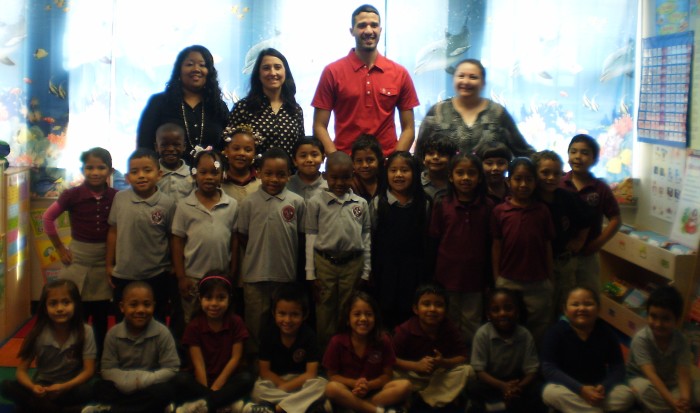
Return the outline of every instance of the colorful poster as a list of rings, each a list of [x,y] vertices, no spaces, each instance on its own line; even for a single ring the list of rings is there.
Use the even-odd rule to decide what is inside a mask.
[[[641,66],[642,71],[637,125],[639,141],[683,148],[687,147],[690,82],[694,36],[693,31],[643,39],[642,61]]]
[[[35,208],[30,211],[30,221],[33,232],[35,237],[42,236],[44,233],[42,216],[46,209],[47,208]],[[70,227],[69,215],[66,211],[56,219],[55,223],[57,230],[59,230]]]
[[[693,249],[697,249],[700,239],[700,217],[700,151],[696,151],[687,158],[685,171],[678,209],[672,222],[672,226],[670,239]]]
[[[684,32],[688,30],[689,24],[689,20],[690,2],[696,0],[657,0],[656,5],[656,33],[660,35]]]
[[[653,150],[651,164],[652,172],[652,176],[650,200],[650,215],[668,222],[672,222],[677,209],[680,197],[686,155],[684,149],[658,145],[653,145]]]

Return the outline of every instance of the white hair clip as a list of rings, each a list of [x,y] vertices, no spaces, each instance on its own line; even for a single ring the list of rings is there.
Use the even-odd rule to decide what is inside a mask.
[[[191,173],[192,175],[196,175],[197,173],[197,169],[198,168],[195,167],[191,168]]]
[[[206,147],[205,148],[199,145],[196,145],[191,152],[191,154],[194,158],[195,157],[201,152],[206,151],[210,151],[213,149],[211,145]]]
[[[214,161],[214,165],[217,170],[221,167],[221,165],[219,161]]]

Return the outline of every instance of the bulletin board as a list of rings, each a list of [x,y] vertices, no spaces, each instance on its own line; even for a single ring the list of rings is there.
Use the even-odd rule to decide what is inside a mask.
[[[690,96],[690,78],[693,52],[694,32],[690,31],[643,39],[642,61],[641,70],[642,70],[638,119],[638,140],[642,142],[684,148],[688,146],[688,119]]]

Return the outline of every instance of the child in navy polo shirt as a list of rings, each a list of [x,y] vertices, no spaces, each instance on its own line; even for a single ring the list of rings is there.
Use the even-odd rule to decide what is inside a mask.
[[[123,288],[131,282],[138,280],[147,282],[152,288],[155,295],[155,318],[165,321],[165,310],[168,299],[168,286],[171,275],[170,232],[171,224],[175,209],[175,201],[158,189],[157,182],[161,175],[157,154],[151,150],[139,148],[129,157],[126,178],[132,188],[116,193],[108,221],[110,225],[107,240],[106,269],[114,288],[114,301],[121,302]]]
[[[444,196],[447,191],[449,182],[448,175],[448,165],[451,157],[455,155],[457,151],[457,147],[449,138],[449,136],[441,134],[433,134],[420,142],[421,150],[416,152],[422,154],[420,159],[424,167],[420,177],[422,186],[425,193],[433,202]]]
[[[472,371],[466,363],[468,350],[463,336],[458,329],[446,316],[448,304],[447,292],[438,284],[422,284],[415,292],[413,310],[416,316],[396,327],[393,342],[397,358],[395,371],[398,376],[407,378],[411,381],[414,391],[418,391],[421,401],[432,408],[445,406],[454,402],[463,389]]]
[[[264,315],[270,311],[272,293],[280,284],[297,281],[297,264],[303,237],[302,225],[305,207],[303,198],[285,188],[291,173],[291,162],[285,151],[279,148],[271,148],[264,153],[261,160],[260,178],[262,183],[259,190],[244,199],[240,206],[236,226],[237,237],[245,252],[242,260],[241,275],[244,285],[245,319],[251,338],[248,349],[250,353],[256,354]]]
[[[598,162],[600,150],[598,143],[590,135],[580,134],[573,137],[568,148],[569,164],[572,169],[564,177],[561,183],[563,188],[577,193],[584,202],[591,210],[591,224],[586,241],[578,257],[576,272],[576,284],[589,286],[594,289],[598,289],[600,285],[600,266],[598,256],[598,252],[617,232],[622,224],[619,206],[609,186],[602,180],[592,175],[591,168]],[[603,217],[608,218],[608,225],[603,228]]]
[[[316,337],[313,331],[305,322],[309,312],[307,296],[301,285],[294,283],[280,285],[274,293],[272,309],[274,324],[263,330],[259,358],[260,378],[256,381],[251,397],[258,405],[251,403],[244,408],[244,413],[252,411],[263,413],[273,413],[273,411],[296,412],[306,412],[312,404],[320,404],[328,381],[317,376],[320,358]]]

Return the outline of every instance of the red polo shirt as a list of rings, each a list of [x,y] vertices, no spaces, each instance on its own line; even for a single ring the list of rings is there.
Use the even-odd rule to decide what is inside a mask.
[[[349,154],[353,143],[361,133],[375,134],[383,150],[385,156],[394,151],[397,140],[397,133],[394,120],[396,107],[401,111],[410,110],[420,104],[412,80],[404,67],[378,54],[373,67],[369,69],[357,56],[352,48],[348,55],[326,66],[323,71],[312,102],[312,106],[319,109],[334,111],[335,127],[335,137],[334,141],[336,148]]]
[[[617,201],[609,186],[602,180],[591,175],[593,179],[589,184],[578,190],[573,182],[573,174],[570,170],[562,179],[560,183],[560,187],[576,193],[592,211],[590,229],[586,240],[586,244],[598,237],[602,232],[603,216],[609,219],[614,216],[620,215],[620,209]]]
[[[435,339],[430,338],[421,327],[418,317],[414,316],[402,324],[396,327],[393,339],[396,355],[403,360],[417,361],[425,357],[434,355],[434,350],[438,350],[444,358],[450,358],[460,356],[468,357],[468,350],[463,335],[451,321],[446,316],[439,328]]]
[[[323,360],[323,366],[326,370],[338,372],[341,376],[355,379],[362,378],[369,380],[375,379],[381,375],[386,367],[391,367],[395,364],[396,358],[391,342],[387,335],[383,335],[381,342],[373,346],[367,347],[365,354],[361,357],[356,354],[353,348],[349,333],[341,333],[333,336],[326,350]]]
[[[492,218],[492,230],[493,238],[501,241],[500,275],[507,279],[526,282],[541,281],[549,277],[547,270],[547,253],[546,246],[554,237],[554,226],[547,206],[542,203],[535,201],[525,208],[513,205],[508,197],[505,202],[494,207]]]
[[[69,212],[71,227],[71,234],[72,238],[81,242],[92,243],[99,243],[106,242],[107,234],[109,227],[107,223],[114,196],[117,192],[116,189],[109,187],[97,198],[84,184],[64,191],[59,197],[57,202],[61,209]]]

